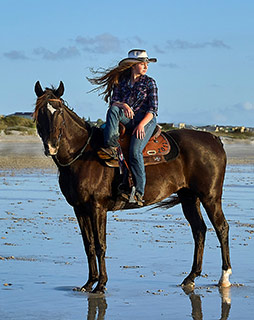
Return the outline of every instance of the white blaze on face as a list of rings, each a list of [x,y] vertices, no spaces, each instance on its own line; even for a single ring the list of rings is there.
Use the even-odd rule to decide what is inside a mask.
[[[231,285],[230,280],[229,282],[229,278],[232,273],[232,269],[231,268],[227,270],[222,270],[222,274],[219,282],[219,286],[222,287],[230,287]]]
[[[51,155],[52,156],[57,154],[57,148],[51,145],[51,144],[50,140],[48,143],[48,147],[49,155]],[[47,108],[50,112],[53,115],[56,110],[50,103],[47,103]]]
[[[56,110],[50,103],[47,103],[47,107],[48,109],[51,113],[53,115]]]

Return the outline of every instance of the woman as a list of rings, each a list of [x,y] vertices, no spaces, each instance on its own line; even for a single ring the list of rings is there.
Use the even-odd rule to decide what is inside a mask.
[[[123,123],[128,131],[132,133],[129,155],[129,163],[135,186],[135,199],[138,205],[142,206],[146,177],[143,156],[142,152],[151,136],[156,126],[156,119],[158,108],[158,99],[156,81],[146,75],[149,63],[158,61],[154,58],[150,59],[145,50],[134,49],[128,52],[128,57],[120,61],[117,67],[101,72],[101,76],[87,79],[93,84],[99,85],[96,90],[103,88],[104,101],[109,102],[109,108],[107,112],[106,123],[104,131],[104,141],[105,147],[101,149],[112,158],[117,158],[117,149],[119,146],[119,122]],[[129,200],[130,194],[122,192],[122,196]]]

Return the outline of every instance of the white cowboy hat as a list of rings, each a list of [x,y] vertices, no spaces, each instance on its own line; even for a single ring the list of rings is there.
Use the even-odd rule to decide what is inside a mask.
[[[148,56],[146,50],[137,49],[133,49],[128,52],[128,57],[120,61],[119,64],[120,65],[124,63],[139,62],[157,62],[157,59],[155,58],[148,58]]]

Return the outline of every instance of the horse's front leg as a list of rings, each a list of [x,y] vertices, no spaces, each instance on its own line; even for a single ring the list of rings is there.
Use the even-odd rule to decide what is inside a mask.
[[[105,286],[107,282],[108,278],[107,276],[105,259],[106,249],[106,231],[107,215],[107,211],[103,205],[98,203],[99,202],[95,202],[93,205],[93,211],[92,218],[94,235],[95,245],[95,249],[98,261],[99,271],[99,278],[98,283],[94,290],[93,289],[93,293],[104,293],[105,291]]]
[[[90,213],[81,208],[74,208],[81,232],[86,253],[88,261],[89,272],[89,276],[87,282],[80,288],[76,288],[76,290],[81,291],[88,291],[88,292],[92,291],[92,288],[95,282],[97,282],[99,278],[98,274],[96,258],[95,244],[93,230]]]

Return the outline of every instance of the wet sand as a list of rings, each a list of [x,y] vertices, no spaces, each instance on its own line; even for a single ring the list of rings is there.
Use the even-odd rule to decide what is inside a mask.
[[[55,165],[51,158],[45,156],[41,139],[37,136],[8,135],[0,135],[0,169],[10,169],[15,170],[26,169],[39,169],[37,168],[56,170]]]
[[[87,263],[78,226],[72,208],[67,204],[58,187],[57,173],[52,161],[44,156],[41,142],[37,137],[23,138],[12,142],[10,137],[3,142],[0,137],[0,178],[1,184],[0,203],[1,207],[0,218],[0,318],[9,319],[173,319],[252,319],[254,310],[253,300],[254,294],[253,256],[254,242],[254,197],[254,155],[251,144],[224,141],[229,161],[226,174],[223,198],[223,209],[230,226],[230,245],[233,274],[230,279],[233,285],[230,289],[220,291],[216,285],[221,273],[221,261],[219,244],[214,231],[205,213],[203,215],[208,228],[205,251],[202,276],[196,280],[196,287],[193,292],[185,293],[179,285],[191,268],[193,253],[193,241],[190,229],[182,213],[180,205],[167,211],[155,209],[149,212],[146,208],[108,213],[107,238],[107,267],[109,279],[106,294],[102,297],[72,291],[72,288],[84,284],[87,278]]]

